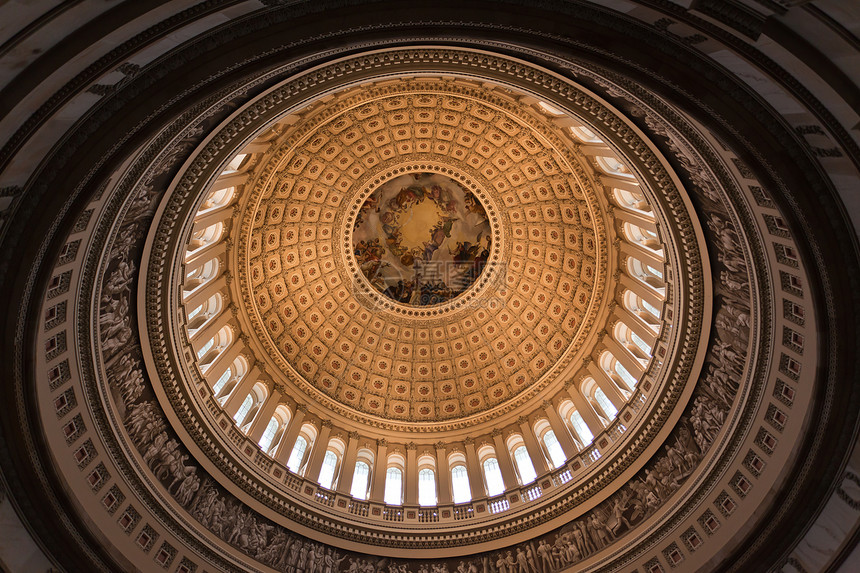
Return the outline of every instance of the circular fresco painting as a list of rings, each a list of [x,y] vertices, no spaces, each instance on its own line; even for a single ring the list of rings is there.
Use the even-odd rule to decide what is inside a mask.
[[[488,217],[484,207],[474,195],[451,178],[435,173],[411,173],[387,181],[372,193],[362,205],[353,229],[353,253],[362,273],[376,290],[394,301],[411,306],[427,306],[445,302],[466,291],[480,276],[490,255],[492,241]]]

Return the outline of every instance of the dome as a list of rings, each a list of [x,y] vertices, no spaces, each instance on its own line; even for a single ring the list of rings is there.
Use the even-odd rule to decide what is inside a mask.
[[[302,3],[205,3],[170,16],[154,7],[70,7],[16,17],[21,30],[8,46],[36,44],[66,16],[82,23],[66,40],[84,61],[101,49],[85,32],[126,41],[60,89],[38,71],[64,44],[33,54],[6,92],[40,79],[30,114],[0,153],[4,196],[2,287],[11,301],[6,319],[10,417],[2,424],[4,488],[14,507],[8,526],[24,540],[30,566],[0,550],[0,564],[14,572],[45,563],[67,570],[549,573],[559,571],[832,571],[852,562],[860,483],[852,466],[857,421],[855,329],[857,250],[850,191],[860,175],[845,102],[787,63],[796,48],[784,35],[815,28],[810,38],[833,44],[838,10],[832,3],[694,2],[690,8],[635,2],[551,2],[525,10],[514,0],[494,4]],[[841,86],[840,58],[819,69],[828,86]],[[70,58],[55,73],[77,73]]]

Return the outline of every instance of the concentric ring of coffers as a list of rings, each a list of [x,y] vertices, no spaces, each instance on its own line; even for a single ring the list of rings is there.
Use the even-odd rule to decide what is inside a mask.
[[[589,332],[603,294],[608,265],[603,217],[588,181],[579,178],[565,149],[539,117],[518,116],[482,89],[449,82],[403,81],[395,90],[348,105],[329,105],[336,113],[321,112],[296,125],[300,136],[290,137],[270,153],[273,172],[251,190],[239,224],[238,266],[248,269],[249,282],[239,278],[244,300],[254,306],[249,315],[256,333],[280,370],[290,373],[302,392],[320,392],[347,408],[381,418],[423,422],[463,418],[504,404],[528,388],[533,393],[550,383]],[[362,286],[368,281],[360,266],[374,264],[366,249],[357,262],[353,227],[371,193],[392,179],[424,172],[458,181],[486,207],[486,227],[496,248],[488,250],[486,274],[470,292],[425,309],[416,309]],[[444,224],[439,231],[450,259],[457,247],[455,238],[449,246]],[[428,251],[436,245],[430,239],[415,250]],[[379,247],[383,257],[398,245],[387,244]],[[359,97],[347,93],[336,100],[348,102]],[[428,262],[441,259],[438,247]]]
[[[262,269],[255,280],[252,259],[266,256],[267,225],[279,230],[272,250],[301,245],[301,236],[281,246],[283,218],[294,205],[285,201],[274,219],[258,198],[272,197],[289,185],[288,201],[310,160],[292,164],[294,143],[316,141],[308,136],[316,115],[346,106],[330,105],[296,111],[260,130],[260,136],[228,162],[201,198],[181,263],[181,304],[188,318],[183,331],[197,359],[190,365],[192,379],[205,380],[210,392],[207,407],[222,412],[218,426],[229,434],[223,446],[246,452],[251,443],[268,459],[266,475],[260,476],[272,486],[309,492],[302,482],[352,499],[347,508],[335,511],[348,521],[354,509],[384,529],[389,509],[380,514],[359,509],[361,500],[390,506],[475,507],[481,500],[493,501],[484,518],[473,525],[523,513],[524,508],[509,500],[537,500],[544,493],[555,496],[602,465],[599,461],[608,452],[620,453],[627,430],[642,423],[649,397],[663,381],[650,369],[658,346],[663,352],[676,346],[662,329],[667,306],[678,318],[677,289],[665,280],[671,258],[659,228],[666,220],[647,198],[650,192],[635,173],[635,163],[604,141],[597,130],[558,105],[512,93],[508,88],[482,87],[534,125],[545,126],[544,137],[566,162],[562,189],[549,185],[499,192],[500,177],[433,154],[375,162],[354,186],[370,189],[386,178],[438,170],[499,193],[493,209],[501,214],[499,248],[505,261],[522,276],[535,275],[534,283],[514,281],[512,299],[521,283],[540,285],[539,256],[529,257],[533,243],[552,246],[546,227],[565,222],[552,209],[566,199],[573,201],[580,226],[584,219],[603,229],[592,246],[578,237],[573,243],[584,252],[608,248],[604,267],[573,278],[604,278],[613,295],[594,306],[604,330],[592,324],[581,333],[588,345],[580,354],[589,356],[567,367],[566,379],[520,401],[509,400],[502,432],[489,432],[496,418],[465,431],[454,423],[439,426],[453,439],[441,449],[434,440],[377,440],[380,428],[409,428],[410,419],[400,424],[395,409],[388,425],[367,425],[369,417],[331,416],[347,411],[339,394],[330,400],[320,385],[308,384],[301,393],[260,353],[265,326],[256,330],[256,338],[243,328],[249,316],[261,308],[277,317],[274,304],[237,295],[237,284],[275,285],[284,276],[283,268]],[[343,278],[353,255],[350,227],[337,208],[346,201],[341,196],[331,210],[325,211],[329,198],[317,196],[312,186],[297,194],[303,212],[316,199],[315,221],[292,220],[295,233],[320,233],[305,242],[315,248],[308,254],[309,267]],[[474,311],[476,320],[492,313],[484,309],[453,308],[445,315],[410,316],[389,308],[369,309],[357,296],[352,311],[408,322],[399,326],[420,338],[418,323],[428,324],[427,330]],[[511,156],[498,146],[486,159],[491,162]],[[279,174],[278,167],[298,169],[292,177]],[[553,476],[535,486],[535,476]],[[328,293],[320,293],[321,315]],[[488,309],[501,319],[505,309]],[[319,165],[317,177],[323,176],[327,164]],[[335,192],[338,176],[329,174]],[[609,273],[609,259],[619,270]],[[250,324],[265,324],[251,315]],[[431,500],[427,482],[436,490]]]

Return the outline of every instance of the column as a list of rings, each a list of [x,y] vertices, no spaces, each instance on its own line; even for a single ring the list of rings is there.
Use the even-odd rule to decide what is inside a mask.
[[[212,319],[203,327],[199,329],[189,337],[196,352],[218,332],[223,327],[230,323],[234,318],[230,308],[223,308],[221,313]]]
[[[484,486],[483,474],[481,470],[473,438],[468,438],[464,441],[466,458],[466,465],[469,478],[472,500],[474,500],[486,497]]]
[[[628,350],[612,338],[607,336],[603,341],[606,348],[635,378],[640,379],[644,371],[642,365],[635,359],[631,355]]]
[[[492,432],[492,436],[495,448],[497,458],[504,482],[506,490],[511,490],[519,487],[519,482],[512,460],[510,453],[502,438],[502,432],[497,429]]]
[[[295,411],[287,429],[283,434],[278,446],[275,457],[276,461],[284,465],[288,462],[297,438],[300,432],[305,417],[307,412],[307,407],[302,404],[296,404]]]
[[[602,174],[598,176],[599,183],[608,187],[621,189],[642,195],[642,192],[640,186],[634,179],[627,179],[606,174]]]
[[[437,485],[438,505],[443,505],[452,503],[451,473],[446,456],[445,443],[440,441],[435,444],[435,448],[437,475]]]
[[[338,479],[336,491],[343,494],[349,494],[351,491],[356,461],[359,442],[359,434],[356,432],[350,432],[346,449],[341,467],[340,478]]]
[[[370,501],[382,502],[384,497],[385,481],[387,469],[387,453],[388,449],[386,439],[377,439],[377,453],[373,469],[372,484],[370,496]]]
[[[186,262],[184,269],[185,276],[201,267],[214,258],[219,258],[226,254],[226,242],[222,241],[215,246],[203,252],[197,254]]]
[[[616,317],[625,324],[633,331],[647,344],[653,349],[656,343],[657,337],[653,330],[641,318],[630,311],[625,307],[617,307],[615,311]]]
[[[232,209],[228,206],[223,206],[201,215],[195,217],[194,224],[192,233],[204,229],[215,223],[223,222],[227,225],[227,220],[232,217]]]
[[[258,366],[254,365],[248,373],[239,381],[223,406],[225,413],[232,418],[238,411],[242,403],[259,377],[260,371]]]
[[[560,444],[565,456],[569,459],[577,453],[577,448],[575,442],[570,434],[568,427],[561,419],[555,406],[551,401],[548,400],[543,403],[544,410],[547,416],[553,431]]]
[[[653,290],[642,283],[626,274],[621,274],[619,282],[624,287],[633,292],[656,308],[660,309],[663,303],[663,299]]]
[[[565,391],[573,403],[575,408],[579,412],[592,434],[596,437],[604,428],[599,418],[587,400],[583,397],[578,388],[565,385]]]
[[[233,340],[232,344],[217,357],[210,365],[207,369],[205,377],[211,389],[215,384],[243,351],[246,347],[240,337]]]
[[[222,274],[220,276],[201,286],[190,293],[184,300],[184,304],[190,311],[202,304],[214,294],[224,289],[227,285],[226,276]]]
[[[587,366],[588,370],[601,390],[602,390],[609,400],[619,412],[626,404],[627,400],[620,392],[613,381],[608,376],[606,372],[598,365],[592,361]]]
[[[549,467],[543,449],[538,443],[534,431],[529,422],[528,418],[521,416],[518,420],[523,438],[529,455],[532,461],[537,476],[541,476],[549,471]]]
[[[248,434],[249,438],[255,443],[259,443],[279,403],[282,396],[278,390],[274,389],[269,394],[254,420]]]
[[[406,466],[404,471],[405,491],[404,505],[417,505],[418,501],[418,479],[417,456],[417,447],[415,443],[409,442],[406,446]]]
[[[621,208],[616,208],[613,213],[616,220],[633,224],[643,229],[657,233],[657,229],[656,222],[650,217]]]
[[[326,453],[332,426],[331,422],[327,420],[320,421],[320,429],[317,437],[313,445],[307,464],[306,477],[314,482],[318,482],[322,464]]]
[[[653,252],[626,241],[621,241],[620,248],[621,253],[638,259],[647,265],[649,265],[665,274],[664,261],[660,256]]]

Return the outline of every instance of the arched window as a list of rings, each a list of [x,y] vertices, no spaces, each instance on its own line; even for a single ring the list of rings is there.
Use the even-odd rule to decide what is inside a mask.
[[[243,432],[247,433],[260,408],[268,395],[268,388],[263,384],[258,381],[253,387],[234,418],[237,424]],[[249,397],[251,401],[250,406],[246,408]]]
[[[373,452],[366,448],[360,448],[356,455],[356,464],[353,473],[353,480],[350,489],[351,495],[355,498],[364,500],[368,497],[370,485],[370,477],[373,466],[374,456]]]
[[[331,489],[338,461],[338,457],[336,453],[329,449],[325,454],[320,472],[318,483],[323,487],[327,489]]]
[[[208,341],[197,351],[198,363],[201,369],[205,373],[209,366],[213,363],[220,353],[224,350],[231,344],[233,337],[233,330],[228,326],[224,326]]]
[[[254,396],[250,393],[246,397],[239,409],[234,416],[234,421],[238,424],[236,425],[241,425],[241,423],[245,418],[252,407],[254,402]]]
[[[662,246],[659,241],[657,233],[651,230],[643,228],[637,225],[630,223],[624,223],[623,228],[624,234],[628,241],[641,247],[662,255],[663,251]]]
[[[219,393],[224,387],[229,379],[231,378],[232,374],[231,368],[229,366],[217,381],[213,388],[213,395],[217,397]]]
[[[187,273],[185,281],[183,285],[183,297],[187,299],[190,294],[198,288],[214,279],[217,275],[220,269],[220,262],[218,258],[214,258],[201,265],[194,268]]]
[[[221,174],[228,174],[237,172],[245,163],[245,160],[248,154],[238,154],[233,158],[225,169]]]
[[[187,327],[189,332],[189,336],[193,338],[209,321],[220,313],[223,307],[223,301],[220,293],[214,293],[207,301],[200,305],[188,314],[188,322]]]
[[[452,481],[452,491],[454,503],[466,503],[471,501],[471,489],[467,470],[465,465],[460,464],[452,467],[451,471]]]
[[[304,437],[299,436],[296,441],[288,461],[287,466],[291,471],[298,474],[308,445]]]
[[[483,469],[485,482],[488,496],[493,496],[498,495],[504,492],[505,486],[503,478],[497,459],[494,456],[489,458],[485,459],[482,465]]]
[[[220,239],[224,230],[224,224],[221,222],[217,222],[203,229],[193,232],[187,248],[186,260],[190,260],[194,256],[203,249],[217,243]]]
[[[291,418],[291,412],[285,405],[279,404],[276,408],[272,418],[277,424],[273,433],[270,441],[264,446],[261,439],[260,448],[268,454],[274,456],[281,444],[280,444],[287,426]],[[267,434],[269,430],[267,426]]]
[[[623,365],[617,360],[615,360],[614,369],[630,390],[634,390],[637,383],[637,381]]]
[[[419,471],[418,478],[418,497],[419,505],[426,506],[436,505],[437,501],[435,472],[429,468],[424,468]]]
[[[271,445],[280,424],[278,419],[276,416],[272,416],[258,444],[263,451],[267,451]]]
[[[543,435],[542,439],[554,468],[559,468],[564,464],[566,460],[564,452],[553,430],[548,430]]]
[[[226,206],[233,198],[235,191],[235,187],[231,186],[212,190],[201,205],[198,211],[198,215],[213,211],[216,209]]]
[[[644,195],[640,192],[625,189],[613,188],[613,194],[616,204],[625,209],[641,213],[646,215],[653,219],[652,209],[645,199]]]
[[[648,326],[651,331],[656,333],[659,329],[661,313],[657,308],[632,291],[626,290],[623,296],[623,303],[625,308],[644,322]]]
[[[368,485],[370,472],[370,466],[363,461],[358,461],[355,466],[350,494],[355,498],[363,500],[367,498]]]
[[[403,487],[402,476],[402,472],[400,468],[392,467],[387,468],[384,497],[385,503],[391,505],[402,505],[402,491]]]
[[[594,437],[581,415],[577,410],[573,410],[570,415],[569,419],[570,419],[571,426],[582,445],[585,446],[589,444],[593,441]]]
[[[661,296],[665,294],[665,284],[662,272],[650,265],[645,264],[635,257],[628,257],[628,270],[631,277],[640,281],[659,293]]]
[[[599,406],[607,419],[613,419],[617,414],[617,410],[607,397],[601,388],[595,387],[593,392],[593,396]]]
[[[532,462],[525,445],[520,445],[514,452],[514,459],[516,463],[520,479],[523,485],[533,482],[537,476]]]
[[[590,128],[583,126],[569,127],[569,129],[575,138],[584,143],[602,143],[602,141]]]
[[[629,169],[615,157],[603,156],[598,156],[594,158],[599,168],[609,175],[626,178],[633,179],[633,176]]]

